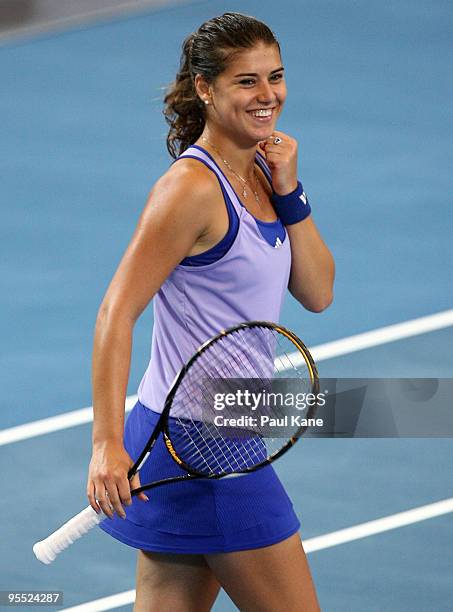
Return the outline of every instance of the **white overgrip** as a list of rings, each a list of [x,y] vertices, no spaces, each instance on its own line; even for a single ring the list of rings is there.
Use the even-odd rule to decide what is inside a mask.
[[[85,509],[76,515],[45,539],[36,543],[33,547],[33,551],[38,560],[46,564],[49,564],[54,561],[57,555],[73,543],[106,518],[104,513],[97,514],[90,505],[85,508]]]

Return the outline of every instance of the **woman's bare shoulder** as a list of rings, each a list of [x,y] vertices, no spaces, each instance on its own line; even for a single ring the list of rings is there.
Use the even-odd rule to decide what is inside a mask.
[[[180,158],[168,168],[166,172],[159,178],[154,187],[155,188],[168,190],[169,189],[179,192],[187,192],[187,190],[196,195],[200,196],[211,195],[219,184],[213,172],[209,169],[200,161],[190,158]]]
[[[179,159],[176,163],[172,164],[167,170],[156,182],[149,193],[146,205],[142,215],[143,220],[149,219],[150,223],[155,223],[157,218],[173,222],[175,214],[186,223],[196,224],[200,229],[200,233],[204,232],[211,221],[211,217],[216,212],[212,204],[216,197],[216,188],[218,192],[218,185],[215,175],[203,164],[192,159]]]

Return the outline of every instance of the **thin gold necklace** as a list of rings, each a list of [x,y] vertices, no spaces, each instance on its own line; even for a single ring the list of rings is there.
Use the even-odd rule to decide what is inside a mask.
[[[202,140],[208,143],[219,155],[222,160],[231,172],[242,181],[243,185],[242,196],[247,198],[248,194],[246,190],[246,186],[249,181],[240,176],[231,166],[227,160],[223,158],[223,157],[219,150],[206,138],[202,136]],[[255,200],[261,208],[261,202],[258,194],[256,190],[257,182],[257,178],[255,169],[254,167],[253,172],[255,180],[255,189],[250,185],[255,197]]]

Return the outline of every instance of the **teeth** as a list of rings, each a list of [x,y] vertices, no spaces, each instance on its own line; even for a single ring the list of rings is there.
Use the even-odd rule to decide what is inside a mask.
[[[264,110],[253,111],[251,114],[255,116],[262,117],[266,117],[271,116],[272,112],[272,110],[266,110],[262,109]]]

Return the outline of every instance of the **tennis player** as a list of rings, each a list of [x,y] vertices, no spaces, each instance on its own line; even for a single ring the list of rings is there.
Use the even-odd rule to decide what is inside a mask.
[[[127,473],[155,425],[176,372],[201,343],[221,330],[248,319],[278,321],[286,288],[308,311],[321,312],[332,302],[334,262],[313,221],[308,201],[298,176],[298,147],[295,138],[276,129],[287,94],[279,43],[270,28],[253,17],[230,12],[209,20],[184,40],[179,73],[166,93],[164,114],[170,127],[166,145],[175,161],[153,187],[131,241],[105,295],[97,316],[93,355],[93,451],[86,490],[92,507],[110,516],[100,527],[118,540],[138,549],[135,611],[210,611],[221,586],[241,611],[314,611],[320,608],[298,530],[300,525],[290,500],[271,466],[238,478],[194,481],[161,487],[131,499]],[[124,414],[134,323],[153,298],[154,324],[150,362],[138,388],[138,400],[124,427]],[[181,473],[160,439],[140,474],[142,483]],[[131,482],[133,488],[140,486],[138,474]]]

